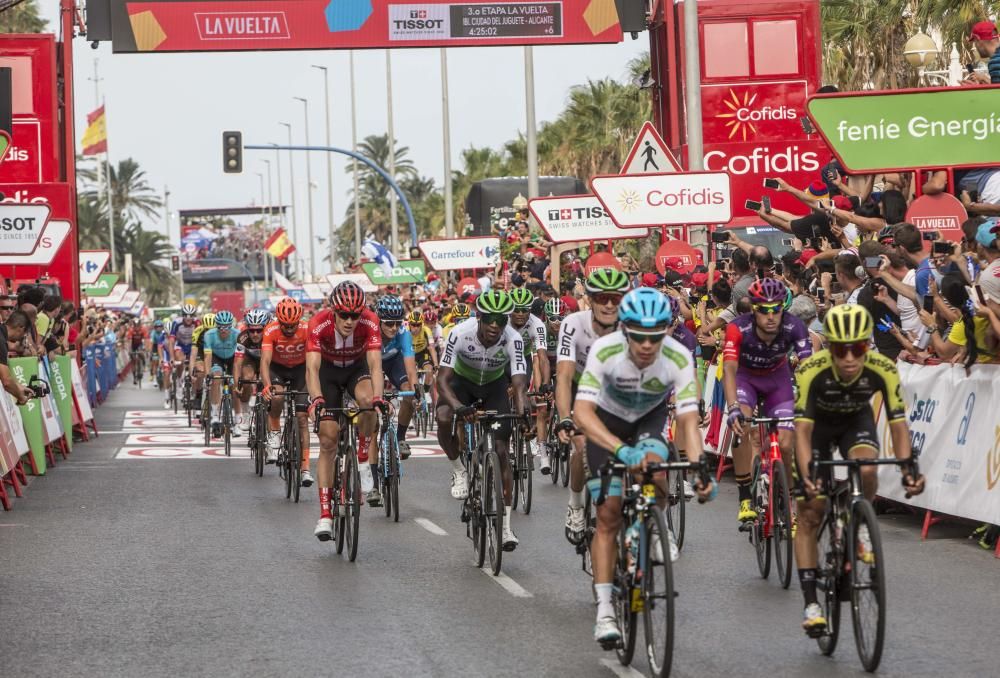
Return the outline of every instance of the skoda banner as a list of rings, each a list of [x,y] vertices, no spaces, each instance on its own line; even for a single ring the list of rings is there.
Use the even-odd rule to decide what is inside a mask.
[[[372,282],[378,285],[388,285],[421,284],[425,281],[426,271],[423,260],[416,259],[399,261],[397,266],[387,273],[381,265],[371,262],[362,264],[362,269]]]
[[[117,284],[120,277],[118,274],[106,273],[99,276],[97,281],[91,285],[86,285],[82,286],[83,293],[90,297],[94,298],[107,297],[112,291]]]
[[[419,249],[426,260],[434,270],[454,270],[494,268],[500,261],[500,245],[498,237],[472,237],[465,238],[423,240],[419,241]]]

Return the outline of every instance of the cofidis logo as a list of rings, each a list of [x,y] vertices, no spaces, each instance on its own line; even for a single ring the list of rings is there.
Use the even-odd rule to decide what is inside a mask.
[[[743,93],[742,97],[730,88],[727,96],[723,99],[722,103],[725,110],[715,116],[725,121],[725,127],[729,130],[728,141],[747,141],[751,135],[756,135],[758,131],[756,124],[765,121],[787,121],[796,120],[798,116],[795,108],[785,105],[772,106],[768,104],[758,105],[758,93],[747,90]]]

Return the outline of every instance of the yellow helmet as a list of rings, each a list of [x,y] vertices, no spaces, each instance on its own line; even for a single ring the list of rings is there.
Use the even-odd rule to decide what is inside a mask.
[[[453,321],[455,321],[469,318],[471,314],[471,309],[469,305],[464,303],[456,303],[451,310],[451,314]]]
[[[211,329],[215,327],[215,313],[207,313],[202,316],[202,326],[207,329]]]
[[[408,323],[412,325],[418,325],[423,323],[423,317],[422,313],[418,310],[412,310],[407,314],[406,318]]]
[[[873,329],[873,318],[867,309],[861,306],[852,304],[841,304],[834,307],[827,312],[823,323],[825,337],[832,343],[853,343],[871,340]]]

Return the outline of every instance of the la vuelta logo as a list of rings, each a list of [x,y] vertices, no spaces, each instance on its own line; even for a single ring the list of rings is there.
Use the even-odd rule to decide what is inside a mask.
[[[736,136],[741,141],[747,141],[749,134],[756,135],[758,131],[754,123],[764,121],[772,121],[795,120],[797,116],[794,108],[785,105],[775,106],[765,105],[759,108],[753,108],[759,94],[748,90],[743,93],[742,98],[730,88],[729,96],[722,101],[728,112],[719,113],[716,117],[727,120],[724,125],[729,131],[728,139],[733,141]]]
[[[995,426],[994,440],[992,449],[987,452],[987,462],[986,466],[987,480],[987,489],[992,490],[1000,479],[1000,426]]]

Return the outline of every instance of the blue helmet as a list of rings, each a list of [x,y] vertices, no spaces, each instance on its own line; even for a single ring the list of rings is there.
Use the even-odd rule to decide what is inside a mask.
[[[217,328],[231,328],[235,321],[233,314],[228,311],[224,310],[217,313],[215,317],[216,325]]]
[[[391,321],[402,320],[405,310],[402,302],[398,296],[392,295],[387,295],[380,298],[376,305],[376,313],[381,320],[389,320]]]
[[[618,308],[619,320],[626,325],[634,327],[647,328],[653,328],[669,325],[673,318],[669,302],[664,294],[652,288],[638,288],[627,293],[622,300]]]

